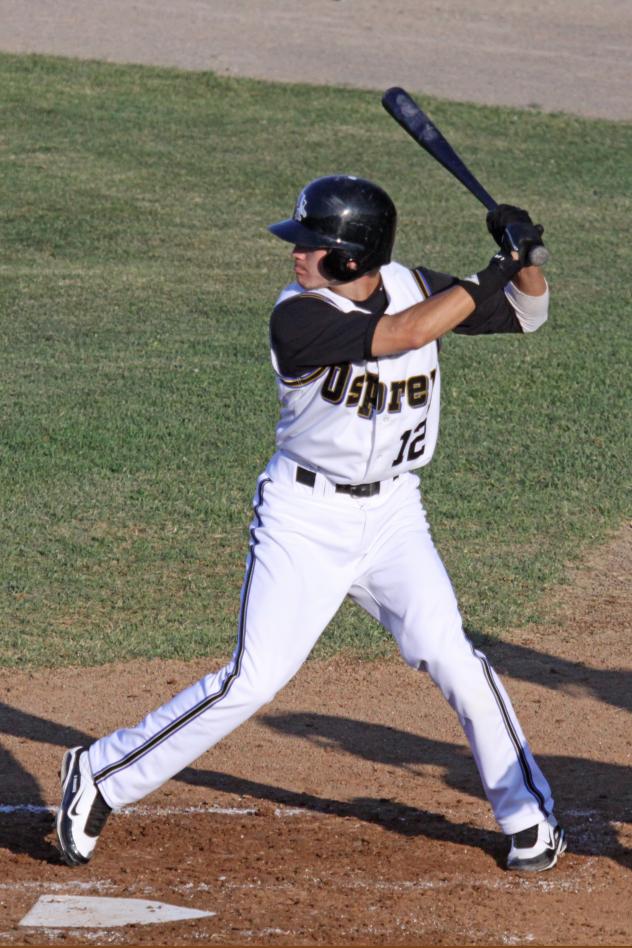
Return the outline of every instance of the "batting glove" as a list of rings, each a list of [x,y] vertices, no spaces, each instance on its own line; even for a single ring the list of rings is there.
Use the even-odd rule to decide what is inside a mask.
[[[488,212],[486,219],[487,229],[499,247],[503,246],[503,237],[505,230],[509,225],[516,224],[524,224],[533,225],[533,221],[527,211],[516,206],[505,204],[500,204],[495,208]],[[540,235],[543,231],[541,225],[536,225],[540,228]]]
[[[501,249],[494,256],[486,268],[462,280],[458,280],[458,284],[468,292],[477,306],[484,300],[503,288],[522,267],[524,263],[519,259],[514,259],[511,253]]]

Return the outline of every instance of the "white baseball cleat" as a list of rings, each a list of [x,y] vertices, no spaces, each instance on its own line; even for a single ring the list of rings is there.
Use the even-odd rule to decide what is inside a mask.
[[[102,796],[92,778],[87,751],[82,747],[75,747],[66,752],[63,759],[60,776],[62,791],[62,798],[56,820],[57,839],[62,858],[68,865],[75,866],[85,864],[90,860],[98,838],[110,813],[111,809]]]
[[[555,866],[558,858],[566,849],[566,839],[564,831],[559,825],[555,817],[551,814],[547,819],[531,827],[511,836],[511,845],[507,860],[507,868],[511,870],[528,871],[536,872],[546,870]]]

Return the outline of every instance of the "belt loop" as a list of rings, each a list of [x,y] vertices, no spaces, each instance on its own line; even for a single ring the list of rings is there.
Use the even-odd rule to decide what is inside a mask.
[[[309,487],[313,488],[316,481],[316,474],[300,466],[297,466],[295,478],[297,482]]]

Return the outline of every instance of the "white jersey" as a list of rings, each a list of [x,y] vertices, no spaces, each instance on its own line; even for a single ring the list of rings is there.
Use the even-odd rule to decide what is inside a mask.
[[[433,341],[422,348],[366,361],[322,367],[298,378],[283,378],[272,350],[272,361],[276,372],[281,411],[276,431],[277,448],[300,463],[327,476],[336,483],[355,484],[384,480],[402,472],[421,467],[431,460],[437,440],[440,408],[440,380],[437,343]],[[420,278],[412,271],[398,263],[390,263],[380,270],[388,302],[386,313],[395,314],[426,298],[428,294]],[[311,292],[344,312],[363,312],[358,304],[326,288]],[[297,284],[292,284],[281,293],[278,302],[305,291]]]

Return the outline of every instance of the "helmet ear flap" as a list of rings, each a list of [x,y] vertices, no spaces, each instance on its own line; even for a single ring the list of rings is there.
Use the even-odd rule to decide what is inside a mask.
[[[330,250],[321,262],[321,266],[327,277],[340,282],[347,282],[357,277],[357,269],[350,266],[355,260],[353,256],[350,252],[340,249],[335,248]]]

